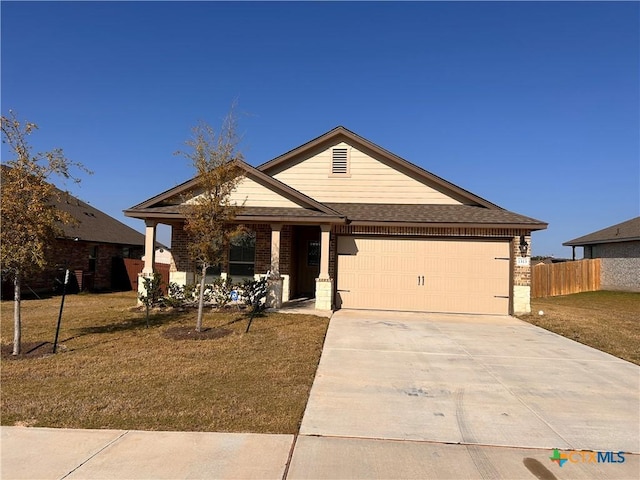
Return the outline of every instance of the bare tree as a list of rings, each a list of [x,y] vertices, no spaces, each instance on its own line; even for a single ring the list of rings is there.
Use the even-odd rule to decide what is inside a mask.
[[[220,132],[216,133],[208,124],[202,122],[193,128],[193,137],[185,143],[192,149],[187,152],[178,152],[190,161],[195,169],[199,181],[198,188],[194,197],[185,202],[183,209],[185,217],[185,230],[189,236],[189,253],[200,269],[201,273],[199,295],[199,302],[196,331],[202,331],[202,322],[206,273],[208,268],[219,264],[225,260],[230,240],[242,231],[242,226],[235,224],[234,220],[242,206],[231,202],[231,194],[242,177],[243,171],[238,165],[237,161],[242,161],[242,156],[238,149],[238,137],[236,131],[236,122],[233,111],[224,119]]]
[[[48,256],[55,239],[63,235],[62,225],[74,222],[70,214],[59,209],[54,205],[60,192],[49,180],[50,176],[55,175],[78,182],[80,181],[71,175],[70,169],[75,166],[90,174],[82,164],[69,161],[64,155],[62,149],[58,148],[45,152],[33,153],[27,137],[38,128],[36,124],[28,122],[21,122],[13,112],[9,111],[9,115],[1,117],[2,142],[6,145],[14,158],[2,163],[2,183],[0,216],[2,224],[0,231],[0,258],[3,276],[10,278],[14,286],[14,330],[13,355],[21,354],[21,287],[23,278],[28,275],[43,270],[47,264]]]

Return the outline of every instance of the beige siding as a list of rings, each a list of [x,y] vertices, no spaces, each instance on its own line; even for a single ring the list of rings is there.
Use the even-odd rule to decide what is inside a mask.
[[[303,208],[297,204],[254,181],[245,176],[238,184],[230,197],[230,201],[239,205],[243,205],[249,207],[253,206],[262,207],[274,207]],[[197,196],[191,199],[186,202],[191,203]]]
[[[231,195],[230,200],[240,205],[247,207],[274,207],[303,208],[297,204],[288,199],[283,197],[254,181],[246,177],[240,181]]]
[[[459,204],[460,202],[369,156],[343,142],[335,145],[320,153],[296,164],[278,173],[274,177],[307,195],[321,202],[386,203],[421,203],[444,204]],[[349,149],[349,176],[331,176],[331,157],[333,147],[345,147]]]
[[[428,240],[339,236],[338,241],[337,306],[344,308],[444,312],[453,313],[509,314],[509,241],[449,240]]]
[[[244,206],[277,207],[301,207],[297,204],[273,191],[254,181],[249,178],[245,177],[239,183],[231,196],[231,201],[241,204],[245,201]]]

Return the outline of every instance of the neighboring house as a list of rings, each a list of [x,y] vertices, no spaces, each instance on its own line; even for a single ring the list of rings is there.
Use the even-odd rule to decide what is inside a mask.
[[[256,168],[239,161],[244,174],[231,199],[244,206],[236,221],[249,227],[251,232],[230,246],[228,258],[219,268],[235,280],[271,272],[276,307],[281,301],[308,296],[316,298],[316,308],[326,310],[342,308],[502,314],[530,311],[530,236],[532,231],[546,228],[546,223],[508,211],[443,179],[432,174],[342,127],[337,128]],[[172,268],[171,280],[182,284],[195,281],[196,267],[187,254],[188,238],[183,228],[182,202],[198,194],[198,180],[194,178],[125,211],[125,215],[146,220],[147,251],[152,251],[157,223],[172,225],[172,250],[175,264]],[[144,273],[152,272],[152,259],[147,260]]]
[[[566,242],[562,245],[573,247],[573,259],[575,259],[575,247],[583,247],[585,259],[601,258],[601,290],[617,290],[640,291],[640,216],[632,219]]]
[[[23,279],[25,291],[47,292],[60,287],[58,280],[62,279],[64,270],[68,268],[71,273],[71,290],[130,290],[131,286],[124,265],[123,258],[135,258],[140,259],[144,250],[144,235],[86,203],[64,192],[58,190],[60,200],[55,202],[58,208],[69,213],[78,223],[63,226],[63,236],[57,239],[48,259],[48,267],[42,272]],[[3,284],[3,298],[12,296],[12,286]]]

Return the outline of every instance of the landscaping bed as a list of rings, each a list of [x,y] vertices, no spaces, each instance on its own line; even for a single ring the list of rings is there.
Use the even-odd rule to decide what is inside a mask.
[[[13,336],[12,302],[3,300],[1,329],[2,359],[1,371],[2,395],[0,410],[2,424],[76,428],[242,432],[297,433],[319,359],[329,319],[308,315],[269,313],[255,317],[249,333],[245,333],[248,317],[246,310],[226,309],[221,313],[207,308],[201,332],[195,332],[196,311],[192,309],[153,309],[147,329],[144,309],[133,308],[137,299],[134,292],[74,295],[66,297],[57,355],[51,353],[61,298],[23,301],[23,354],[16,358],[10,355]]]

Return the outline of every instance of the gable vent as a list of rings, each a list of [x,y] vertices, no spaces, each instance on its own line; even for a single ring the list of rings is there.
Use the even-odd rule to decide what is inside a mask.
[[[332,151],[332,174],[348,174],[348,148],[334,148]]]

